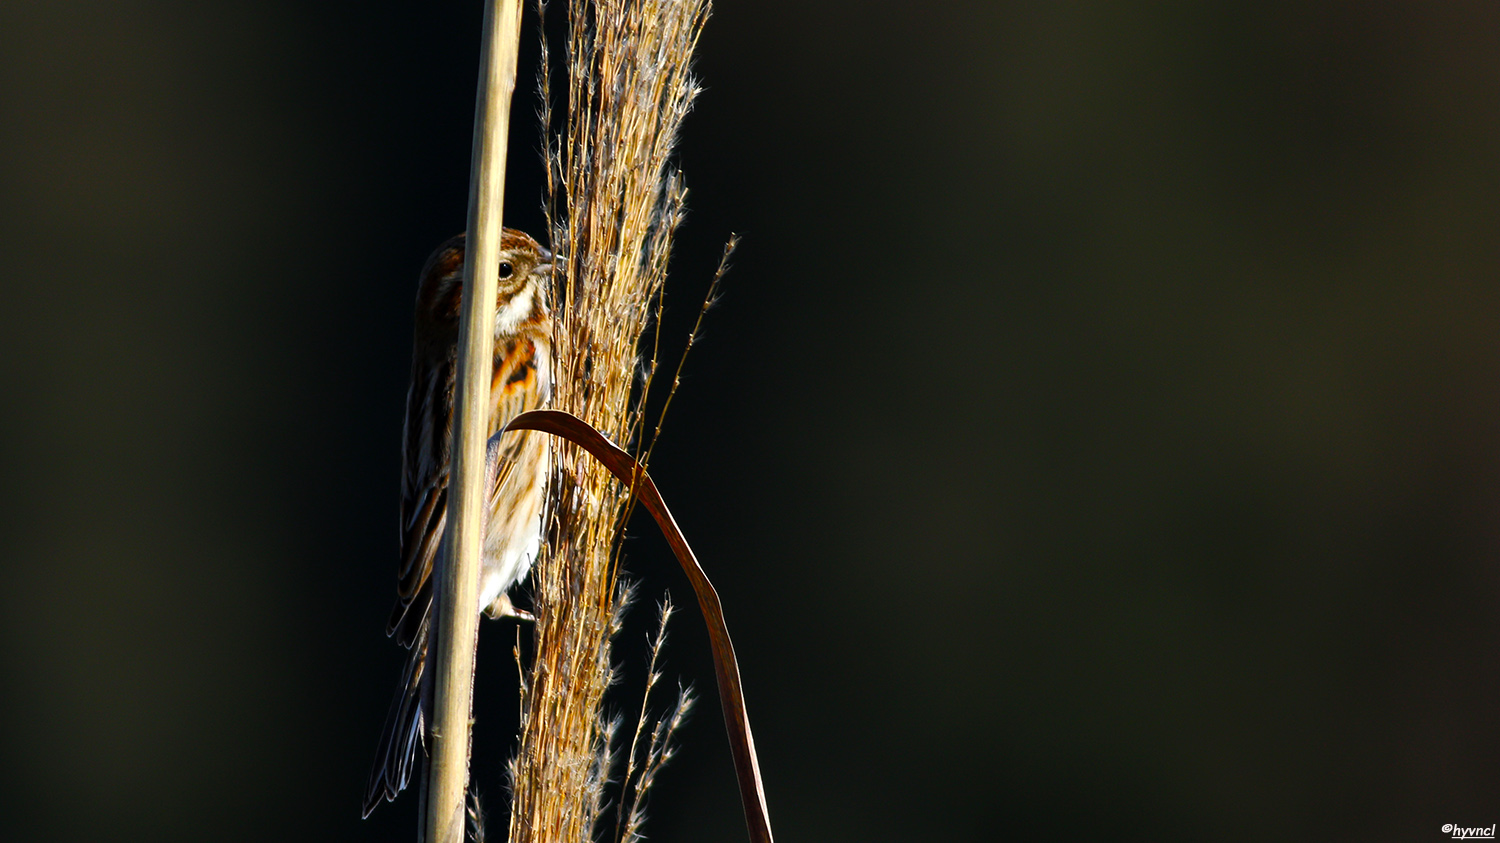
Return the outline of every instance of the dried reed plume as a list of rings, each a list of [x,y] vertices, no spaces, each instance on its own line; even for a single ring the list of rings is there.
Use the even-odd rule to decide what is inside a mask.
[[[710,7],[706,0],[568,0],[566,115],[561,131],[553,128],[545,37],[541,75],[548,181],[548,212],[553,246],[560,256],[555,276],[553,407],[577,415],[619,444],[640,446],[644,426],[642,397],[648,392],[655,356],[638,384],[640,338],[658,309],[672,238],[682,217],[685,189],[669,162],[680,125],[698,91],[689,73],[689,62]],[[613,681],[609,640],[618,629],[627,591],[618,575],[619,541],[631,491],[598,462],[572,443],[557,443],[547,551],[534,572],[534,657],[524,691],[520,743],[511,767],[513,798],[509,839],[514,843],[592,842],[603,810],[617,724],[601,715],[604,693]]]
[[[646,797],[659,771],[676,754],[672,740],[696,701],[690,688],[679,687],[675,705],[652,724],[646,746],[640,747],[642,735],[651,718],[649,706],[656,684],[663,677],[657,667],[666,641],[666,629],[674,608],[668,595],[658,607],[658,627],[656,635],[651,641],[647,680],[634,734],[628,751],[626,773],[621,783],[615,821],[617,843],[635,843],[643,838],[641,827],[644,821]],[[640,754],[639,749],[644,749],[644,758]]]

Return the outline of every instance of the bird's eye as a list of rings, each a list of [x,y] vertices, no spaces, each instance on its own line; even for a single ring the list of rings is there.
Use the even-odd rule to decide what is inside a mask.
[[[503,261],[499,263],[498,272],[498,279],[505,280],[511,278],[514,273],[513,265],[508,261]]]

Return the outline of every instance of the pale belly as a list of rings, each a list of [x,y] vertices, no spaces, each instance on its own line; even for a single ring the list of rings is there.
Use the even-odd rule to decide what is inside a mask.
[[[529,432],[514,434],[527,437],[527,443],[516,456],[515,464],[505,471],[492,504],[485,537],[480,576],[478,606],[481,611],[490,607],[515,584],[525,578],[539,551],[542,535],[542,510],[547,476],[549,471],[549,455],[544,435]]]

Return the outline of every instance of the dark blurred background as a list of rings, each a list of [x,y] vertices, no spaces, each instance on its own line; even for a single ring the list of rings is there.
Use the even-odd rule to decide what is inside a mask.
[[[652,470],[721,591],[738,645],[776,828],[782,840],[1423,840],[1500,820],[1500,423],[1500,8],[1492,3],[872,3],[721,0],[700,47],[704,94],[680,147],[693,211],[675,258],[666,331],[673,361],[729,232],[746,239],[674,405]],[[0,4],[0,453],[4,479],[0,515],[0,838],[19,840],[413,840],[415,798],[359,821],[359,799],[401,657],[381,632],[393,593],[399,446],[416,274],[428,250],[464,225],[480,5],[464,2],[15,2]],[[745,839],[700,619],[653,526],[635,522],[629,554],[643,596],[618,651],[637,683],[654,601],[670,588],[681,606],[665,668],[700,688],[703,701],[651,800],[653,841]],[[512,625],[484,624],[475,773],[501,828],[515,707]],[[529,76],[518,91],[507,221],[541,231],[535,101]],[[636,686],[626,683],[611,706],[633,713]],[[530,11],[523,69],[536,57]]]

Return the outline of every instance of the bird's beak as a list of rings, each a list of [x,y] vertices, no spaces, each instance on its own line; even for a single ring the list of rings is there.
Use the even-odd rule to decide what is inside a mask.
[[[556,267],[565,261],[565,256],[560,256],[545,248],[541,248],[539,254],[540,261],[536,267],[536,271],[550,275],[554,273]]]

